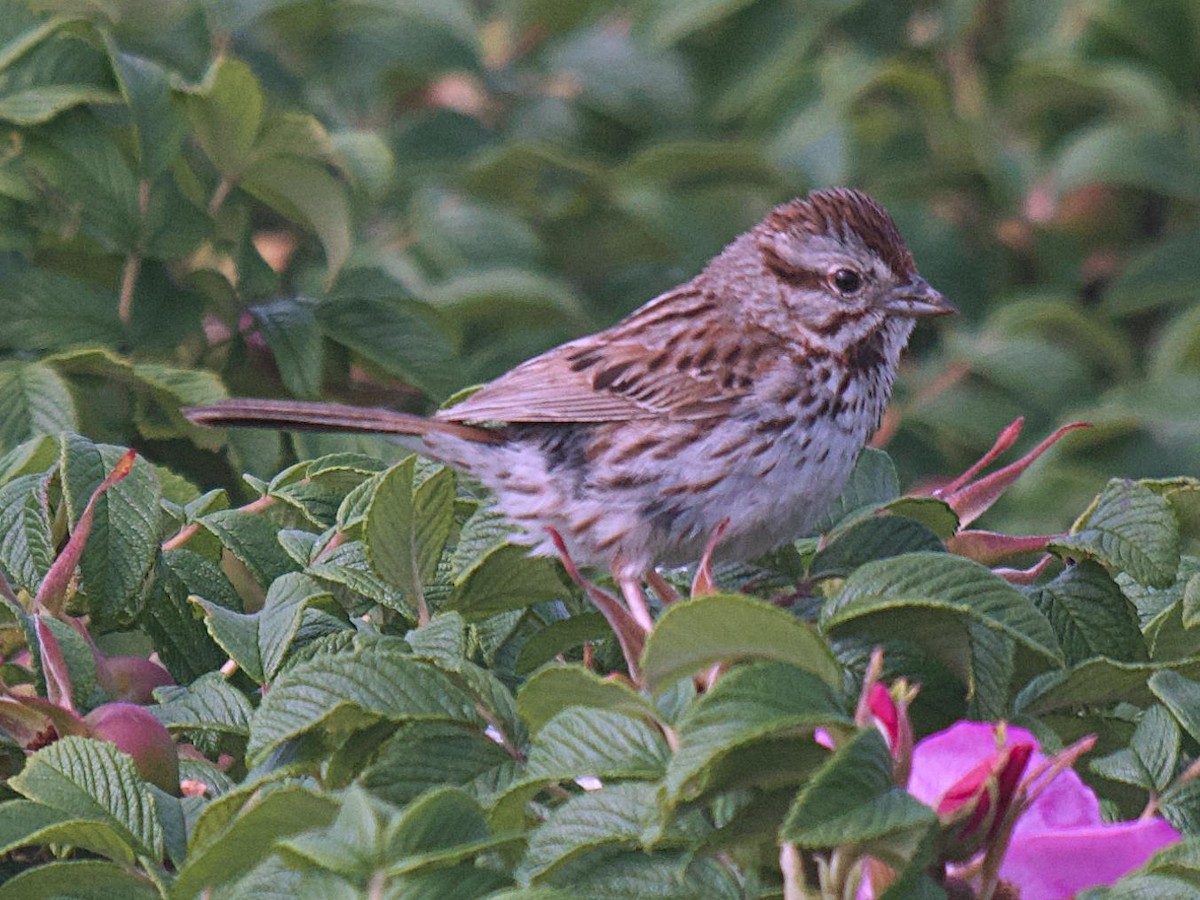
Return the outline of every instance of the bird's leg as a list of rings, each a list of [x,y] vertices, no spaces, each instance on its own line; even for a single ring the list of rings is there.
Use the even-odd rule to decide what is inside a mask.
[[[633,618],[646,633],[653,628],[654,622],[648,607],[648,603],[639,578],[617,577],[617,580]]]
[[[655,569],[650,569],[645,575],[646,580],[665,606],[681,599],[679,594],[671,584],[659,573]]]
[[[584,590],[594,606],[600,611],[616,635],[634,681],[639,680],[638,663],[643,648],[646,631],[616,597],[600,588],[582,575],[571,557],[561,536],[556,529],[547,526],[546,530],[569,577]]]
[[[727,516],[715,527],[706,544],[692,584],[691,593],[692,598],[716,592],[712,571],[712,556],[716,547],[725,534],[730,524],[730,520]]]

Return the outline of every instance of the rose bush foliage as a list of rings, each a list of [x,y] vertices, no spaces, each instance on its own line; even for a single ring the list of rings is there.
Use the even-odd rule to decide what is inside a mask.
[[[1019,880],[1023,835],[1072,842],[1062,825],[1105,835],[1149,821],[1182,839],[1110,871],[1088,897],[1185,894],[1200,885],[1200,490],[1198,258],[1197,10],[1184,0],[1137,3],[792,3],[788,0],[266,2],[16,0],[0,22],[0,503],[1,898],[90,892],[90,896],[414,895],[460,898],[812,896],[885,864],[888,897],[943,895],[941,792],[919,793],[924,739],[999,722],[1050,757],[1095,738],[1058,782],[1096,798],[1071,822],[1014,834],[1001,875]],[[965,310],[960,322],[913,348],[890,416],[817,535],[750,565],[717,570],[715,592],[660,611],[633,680],[608,628],[558,566],[513,548],[477,486],[380,440],[199,430],[178,409],[237,393],[322,396],[424,411],[541,348],[600,326],[683,278],[772,203],[831,182],[867,188],[893,210],[925,273]],[[911,686],[912,791],[901,788],[894,746],[858,715],[862,681]],[[129,754],[131,729],[159,754],[151,784]],[[179,786],[157,729],[130,702],[159,722],[176,746]]]

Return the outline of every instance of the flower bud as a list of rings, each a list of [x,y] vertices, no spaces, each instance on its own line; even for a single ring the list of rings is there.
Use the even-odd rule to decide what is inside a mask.
[[[105,703],[84,716],[84,721],[90,729],[91,736],[112,743],[131,757],[140,775],[146,780],[173,795],[178,795],[180,788],[178,756],[174,742],[167,730],[152,713],[141,706],[126,702]]]
[[[1015,743],[998,751],[991,757],[983,761],[946,790],[935,809],[943,824],[943,859],[956,862],[967,860],[982,848],[989,846],[1004,826],[1008,812],[1020,788],[1023,774],[1035,747],[1027,743]]]
[[[153,691],[156,687],[176,684],[165,668],[149,659],[135,656],[122,656],[106,657],[96,654],[97,680],[102,689],[115,701],[147,705],[154,702]]]

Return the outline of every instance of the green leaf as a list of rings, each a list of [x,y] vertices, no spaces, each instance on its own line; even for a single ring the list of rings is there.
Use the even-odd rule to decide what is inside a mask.
[[[52,539],[48,496],[49,474],[30,474],[16,477],[0,488],[0,561],[7,576],[14,585],[34,595],[54,561],[55,549]]]
[[[517,704],[520,715],[532,732],[537,732],[559,712],[573,706],[579,706],[618,711],[634,716],[656,717],[656,709],[647,699],[622,682],[605,679],[581,666],[571,665],[555,665],[543,669],[531,677],[522,687],[517,696]]]
[[[604,778],[614,777],[646,779],[657,779],[665,773],[669,750],[662,732],[642,718],[613,710],[579,706],[572,706],[558,713],[538,731],[529,753],[526,774],[531,779],[570,780],[582,775]]]
[[[831,686],[841,686],[841,670],[828,646],[815,628],[771,604],[738,595],[711,595],[673,604],[659,620],[647,639],[642,661],[644,683],[655,695],[663,692],[680,679],[697,673],[718,662],[746,659],[770,659],[785,662],[818,676]]]
[[[259,584],[265,587],[270,585],[272,581],[295,568],[293,563],[277,540],[278,527],[265,518],[252,512],[237,510],[219,510],[201,517],[198,521],[204,528],[213,533],[228,550],[244,564]]]
[[[428,307],[413,300],[357,296],[351,293],[351,287],[341,287],[338,295],[321,300],[314,313],[324,335],[359,354],[388,372],[405,379],[437,400],[443,399],[462,386],[466,379],[460,369],[457,355],[436,313]]]
[[[514,668],[518,675],[526,675],[565,652],[590,641],[599,641],[611,636],[612,632],[600,613],[581,613],[551,623],[541,628],[523,643]]]
[[[1147,310],[1167,306],[1182,307],[1193,302],[1195,295],[1195,285],[1200,276],[1200,262],[1186,249],[1195,246],[1200,237],[1200,229],[1190,228],[1157,242],[1135,256],[1124,266],[1104,293],[1101,308],[1109,316],[1128,316]]]
[[[152,710],[157,718],[170,730],[189,732],[211,732],[248,736],[253,709],[245,695],[231,684],[218,672],[209,672],[187,685],[161,688],[156,692],[159,702]]]
[[[1138,623],[1136,609],[1104,569],[1096,563],[1087,560],[1067,568],[1051,582],[1030,592],[1034,604],[1050,621],[1058,637],[1068,664],[1073,666],[1093,656],[1104,656],[1127,662],[1146,660],[1146,649]]]
[[[77,425],[74,403],[66,384],[52,368],[41,363],[15,360],[0,361],[0,452],[6,451],[35,436],[73,430]]]
[[[132,116],[137,137],[137,149],[142,175],[148,179],[155,179],[171,165],[179,154],[185,131],[185,123],[178,107],[173,103],[169,70],[150,59],[120,51],[111,36],[107,36],[109,56],[123,96]]]
[[[189,595],[201,591],[218,604],[227,607],[240,608],[241,600],[217,564],[188,549],[173,549],[162,554],[152,576],[152,585],[139,624],[152,639],[160,659],[179,683],[187,683],[221,666],[227,657],[211,638],[204,623],[196,614],[196,608],[189,600]]]
[[[380,483],[366,513],[364,536],[368,557],[376,571],[385,579],[399,588],[415,607],[425,604],[424,586],[432,579],[454,524],[455,477],[450,469],[441,466],[418,482],[415,457],[410,457],[388,471]]]
[[[1091,770],[1109,779],[1126,783],[1159,794],[1174,780],[1179,754],[1181,737],[1179,727],[1165,708],[1156,704],[1143,714],[1135,730],[1129,747],[1092,761]]]
[[[728,870],[714,859],[695,859],[690,851],[647,853],[632,849],[626,852],[614,854],[601,852],[585,855],[577,862],[568,863],[552,881],[560,885],[575,900],[643,900],[649,896],[659,900],[736,900],[744,896],[742,888]]]
[[[846,576],[853,570],[867,562],[920,551],[939,551],[944,549],[941,539],[931,529],[917,521],[901,516],[893,515],[863,519],[852,524],[844,530],[839,530],[826,546],[816,553],[809,565],[809,577],[815,579]]]
[[[309,399],[317,398],[320,394],[323,372],[324,355],[321,335],[311,303],[299,298],[281,298],[250,307],[249,311],[254,318],[260,332],[270,348],[284,386],[297,397]]]
[[[1094,558],[1130,575],[1140,583],[1152,587],[1167,587],[1173,583],[1180,559],[1179,537],[1176,519],[1168,501],[1147,487],[1132,481],[1112,480],[1066,538],[1051,545],[1051,549],[1064,554],[1086,556]]]
[[[135,851],[124,832],[119,832],[109,823],[69,814],[29,800],[10,800],[0,804],[0,850],[7,854],[24,847],[54,844],[78,848],[129,865],[135,861]]]
[[[1123,701],[1141,707],[1154,701],[1154,695],[1147,683],[1151,676],[1160,671],[1176,671],[1190,679],[1200,678],[1200,659],[1179,660],[1168,663],[1123,663],[1098,657],[1070,669],[1048,672],[1033,679],[1020,693],[1015,702],[1016,709],[1038,716],[1062,710],[1086,707],[1107,706]]]
[[[8,781],[9,786],[23,796],[72,817],[102,823],[110,828],[128,844],[133,853],[161,859],[164,851],[163,832],[159,823],[151,790],[136,772],[132,759],[113,745],[89,738],[65,737],[30,757],[22,771]]]
[[[487,556],[463,578],[456,580],[456,592],[447,607],[458,611],[468,618],[484,618],[507,610],[524,608],[543,601],[561,599],[567,592],[551,560],[529,558],[527,549],[516,545],[505,545]]]
[[[1153,673],[1147,684],[1155,697],[1161,701],[1193,740],[1200,741],[1200,682],[1188,678],[1173,670],[1167,669]]]
[[[5,900],[43,900],[50,897],[69,897],[73,900],[110,900],[116,896],[126,900],[160,900],[162,895],[150,880],[124,866],[96,860],[73,860],[56,862],[22,870],[0,886],[0,899]]]
[[[194,828],[189,857],[172,888],[172,896],[193,897],[208,888],[233,881],[261,861],[279,839],[298,832],[326,826],[336,815],[338,802],[328,795],[320,795],[295,784],[270,790],[261,796],[228,795],[208,806]]]
[[[285,670],[275,681],[252,719],[247,758],[258,762],[281,743],[314,729],[338,731],[360,728],[382,719],[390,721],[436,720],[480,724],[474,701],[439,668],[377,643],[354,651],[320,655]]]
[[[240,182],[242,188],[285,216],[311,228],[321,241],[326,254],[329,282],[333,281],[350,254],[352,236],[349,207],[345,187],[320,163],[283,156],[272,156],[250,166]]]
[[[1164,195],[1193,201],[1200,198],[1200,183],[1191,160],[1178,136],[1150,129],[1140,125],[1106,123],[1078,133],[1060,155],[1055,178],[1057,184],[1064,190],[1095,182],[1148,189]]]
[[[835,526],[859,519],[899,497],[899,482],[895,467],[890,458],[884,451],[867,448],[862,451],[850,476],[840,495],[830,506],[814,531],[824,533],[831,531]]]
[[[887,846],[892,852],[882,858],[893,865],[911,855],[924,835],[938,823],[936,813],[895,785],[892,756],[882,737],[875,729],[858,732],[843,746],[838,748],[798,795],[781,831],[781,838],[805,848],[835,847],[846,844],[864,845],[870,852],[879,853]],[[896,854],[898,845],[907,851]]]
[[[147,578],[159,551],[160,509],[161,489],[154,468],[141,459],[123,480],[114,485],[95,501],[92,527],[80,563],[83,585],[87,593],[89,613],[96,624],[128,623],[140,612]],[[72,521],[78,520],[94,491],[125,453],[127,449],[104,444],[98,445],[81,436],[69,434],[62,438],[61,468],[64,492]]]
[[[550,812],[545,821],[531,833],[527,851],[515,873],[516,878],[522,883],[539,882],[552,876],[557,869],[578,856],[602,848],[639,847],[642,834],[653,824],[657,812],[654,797],[655,785],[635,782],[613,784],[575,796]]]
[[[987,568],[971,560],[943,553],[917,553],[866,564],[855,571],[846,581],[841,592],[828,601],[822,613],[822,628],[836,637],[852,634],[867,636],[874,640],[909,640],[940,656],[971,685],[970,661],[962,658],[967,623],[976,623],[1013,640],[1053,664],[1062,664],[1062,654],[1050,622],[1037,610],[1032,601]]]
[[[51,350],[74,345],[101,342],[115,345],[123,336],[114,294],[56,272],[32,268],[6,272],[6,277],[0,281],[0,313],[6,325],[0,333],[0,346],[19,350]]]
[[[419,721],[401,725],[383,745],[358,777],[357,782],[376,796],[395,804],[407,803],[426,791],[442,785],[452,785],[489,794],[513,763],[512,756],[478,729],[447,722]]]
[[[242,62],[226,58],[219,63],[204,91],[188,96],[187,113],[195,136],[201,147],[217,168],[227,178],[238,177],[252,159],[252,150],[258,138],[263,121],[265,101],[260,85],[249,66]]]
[[[677,724],[678,746],[669,763],[665,786],[671,802],[700,798],[705,792],[727,786],[792,784],[801,781],[806,772],[822,760],[827,753],[811,739],[816,728],[850,727],[851,722],[828,684],[809,673],[776,661],[735,667],[721,677],[711,689],[691,704]]]

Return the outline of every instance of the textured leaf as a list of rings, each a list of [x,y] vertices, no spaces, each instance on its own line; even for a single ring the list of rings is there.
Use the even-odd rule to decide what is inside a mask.
[[[74,900],[110,900],[116,896],[126,900],[159,900],[161,894],[149,880],[124,866],[96,860],[72,860],[55,862],[22,871],[0,886],[0,897],[4,900],[42,900],[49,897],[70,897]]]
[[[140,610],[146,579],[157,555],[160,525],[159,504],[161,488],[153,468],[144,462],[134,465],[129,474],[96,499],[93,509],[93,523],[80,563],[83,584],[88,594],[88,608],[93,620],[99,623],[129,622]],[[125,448],[94,444],[80,436],[66,435],[62,441],[61,469],[65,496],[72,519],[77,523],[93,493],[126,452]]]
[[[845,576],[863,563],[919,551],[938,551],[943,549],[942,541],[931,529],[917,521],[901,516],[892,515],[861,520],[839,532],[813,558],[809,566],[809,577],[814,579]]]
[[[878,731],[869,730],[858,733],[836,751],[800,792],[782,828],[781,837],[802,847],[831,847],[849,843],[867,845],[910,832],[913,847],[937,821],[935,813],[894,784],[892,755]]]
[[[568,708],[557,714],[540,729],[529,752],[526,773],[529,778],[562,780],[587,775],[603,778],[611,777],[655,779],[664,775],[669,752],[662,732],[642,719],[618,711],[577,706]]]
[[[377,645],[353,652],[321,655],[286,669],[274,683],[252,719],[248,757],[257,761],[283,742],[316,728],[340,729],[362,727],[382,719],[390,721],[436,720],[480,724],[472,699],[436,667]]]
[[[609,784],[598,790],[577,795],[553,810],[543,823],[532,832],[526,854],[515,874],[519,881],[526,883],[543,880],[575,856],[604,847],[638,847],[642,833],[651,825],[655,814],[654,785],[634,782]]]
[[[395,804],[407,803],[426,791],[440,785],[453,785],[485,793],[497,787],[513,760],[503,748],[476,728],[435,721],[421,721],[401,725],[380,749],[358,778],[358,783],[375,795]]]
[[[712,787],[727,784],[795,783],[827,753],[811,739],[817,727],[850,726],[850,721],[828,685],[811,674],[781,663],[771,662],[735,667],[689,707],[677,725],[678,747],[669,762],[665,785],[672,800],[695,799]],[[755,744],[765,752],[755,757]]]
[[[812,626],[767,603],[736,595],[712,595],[671,605],[648,637],[642,661],[643,676],[648,689],[659,694],[681,678],[698,673],[714,663],[744,659],[772,659],[785,662],[818,676],[831,685],[841,684],[840,671],[828,646]]]
[[[17,587],[23,588],[33,595],[53,563],[55,553],[51,534],[47,492],[49,477],[40,473],[16,477],[0,488],[0,561],[9,580]]]
[[[917,553],[866,564],[854,572],[846,581],[842,591],[827,604],[822,615],[822,627],[836,635],[851,632],[873,634],[878,639],[904,638],[935,648],[940,634],[927,631],[941,615],[960,622],[972,621],[1003,634],[1051,662],[1060,663],[1063,658],[1050,623],[1024,595],[980,564],[948,554]]]
[[[150,789],[136,772],[132,759],[111,744],[87,738],[64,737],[32,756],[20,773],[8,781],[9,786],[23,796],[67,815],[104,824],[121,837],[135,854],[161,858],[163,854],[163,835]]]
[[[135,862],[135,851],[124,832],[116,829],[109,823],[69,814],[29,800],[10,800],[0,805],[0,846],[6,854],[22,847],[55,844],[79,848],[127,865]]]
[[[252,512],[237,510],[219,510],[201,517],[198,521],[218,538],[224,546],[245,565],[260,585],[269,586],[273,580],[294,569],[294,565],[277,540],[278,528],[266,519]]]
[[[53,369],[40,363],[7,360],[0,362],[0,452],[6,451],[35,436],[72,430],[77,426],[74,404],[66,385]]]
[[[1135,730],[1129,747],[1092,761],[1092,770],[1110,779],[1124,782],[1159,794],[1174,780],[1179,754],[1181,737],[1179,727],[1164,707],[1156,704],[1143,714]]]
[[[158,691],[159,704],[152,708],[155,715],[169,730],[192,732],[208,731],[241,735],[249,735],[249,725],[253,710],[247,697],[233,686],[218,672],[210,672],[188,685],[163,688]]]
[[[652,704],[626,684],[616,680],[606,680],[582,667],[573,665],[557,665],[544,668],[529,679],[522,687],[517,696],[518,711],[532,732],[537,732],[559,712],[573,706],[580,706],[619,711],[630,715],[655,717],[656,712]]]
[[[456,584],[456,591],[448,606],[469,618],[483,618],[511,609],[519,609],[544,601],[561,599],[567,592],[551,560],[529,558],[526,549],[515,545],[505,545],[491,553],[470,571],[468,575]]]
[[[888,455],[882,451],[867,447],[862,451],[850,476],[840,495],[831,505],[825,515],[814,530],[821,533],[829,532],[836,526],[848,523],[869,514],[879,507],[897,499],[899,495],[899,482],[895,467]]]
[[[451,469],[442,467],[418,483],[414,456],[389,470],[380,482],[366,514],[364,534],[368,557],[379,574],[402,591],[412,604],[424,603],[424,585],[432,579],[454,523],[454,502],[455,480]]]
[[[1169,669],[1155,672],[1149,679],[1148,686],[1156,698],[1162,702],[1192,739],[1200,742],[1200,683]]]
[[[273,790],[248,802],[245,797],[232,796],[223,804],[213,803],[200,818],[193,833],[190,856],[173,886],[173,895],[192,898],[207,888],[234,880],[257,864],[279,839],[298,832],[327,825],[337,812],[337,801],[297,786],[289,786]],[[230,816],[230,803],[239,812],[235,819]]]
[[[1145,486],[1134,482],[1113,480],[1069,535],[1050,547],[1062,553],[1089,556],[1127,573],[1140,583],[1154,587],[1166,587],[1173,583],[1180,558],[1179,538],[1176,520],[1168,501]]]
[[[1058,637],[1068,663],[1074,665],[1094,656],[1104,656],[1123,661],[1133,662],[1146,659],[1146,650],[1138,624],[1136,610],[1117,585],[1102,567],[1090,561],[1084,561],[1066,569],[1051,582],[1030,592],[1034,603],[1050,621]]]

